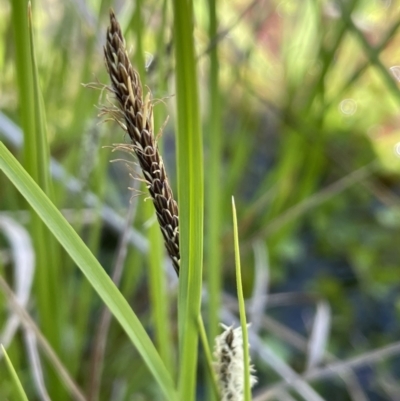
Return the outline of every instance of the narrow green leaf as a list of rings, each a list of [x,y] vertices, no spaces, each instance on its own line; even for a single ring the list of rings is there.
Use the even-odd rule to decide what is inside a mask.
[[[21,124],[24,134],[24,163],[29,173],[34,177],[37,165],[35,148],[36,146],[34,135],[27,135],[35,125],[35,109],[33,99],[33,83],[32,70],[30,64],[30,42],[28,29],[27,4],[27,0],[16,0],[11,2],[12,8],[12,25],[14,30],[16,75],[18,85],[19,109]]]
[[[0,167],[15,186],[25,198],[71,257],[87,278],[121,325],[137,349],[160,386],[167,400],[177,400],[177,396],[172,379],[145,330],[125,299],[111,280],[102,267],[81,239],[61,214],[3,144],[0,141]]]
[[[193,4],[191,0],[173,0],[174,18],[174,39],[176,74],[177,130],[178,191],[180,230],[181,265],[179,283],[179,302],[178,306],[180,359],[179,388],[181,400],[192,401],[195,395],[195,383],[197,363],[197,348],[198,340],[197,319],[200,312],[202,277],[203,238],[203,166],[202,137],[201,133],[195,53],[193,39]]]
[[[206,274],[208,293],[207,315],[208,319],[208,342],[207,347],[212,346],[218,333],[221,298],[222,275],[221,238],[222,217],[221,208],[221,198],[223,191],[221,184],[222,131],[221,126],[221,96],[219,88],[219,66],[217,32],[218,25],[217,18],[217,0],[208,0],[209,25],[208,29],[209,39],[209,106],[208,111],[209,119],[207,123],[206,138],[209,151],[208,168],[214,173],[206,175],[206,225],[207,229],[205,237],[206,241]],[[206,369],[210,370],[211,376],[207,390],[210,401],[219,399],[218,394],[218,389],[211,363],[210,356],[205,348],[205,353],[207,364]],[[201,338],[204,343],[202,330],[200,332]]]
[[[16,64],[19,94],[19,102],[21,113],[21,120],[24,132],[24,165],[27,171],[49,197],[51,195],[49,165],[49,151],[45,126],[45,116],[42,97],[39,85],[39,80],[34,45],[31,8],[29,3],[24,0],[18,0],[12,2],[13,10],[13,19],[15,24],[16,58]],[[30,228],[35,247],[35,253],[37,268],[35,280],[35,291],[37,302],[41,329],[57,352],[61,352],[60,318],[62,316],[58,302],[64,288],[59,288],[56,293],[60,263],[57,259],[56,242],[38,217],[32,212]],[[61,386],[51,371],[49,393],[60,400],[65,399],[57,389]]]
[[[232,198],[233,226],[235,257],[237,292],[239,305],[240,317],[243,338],[244,380],[244,401],[251,401],[250,371],[250,364],[248,332],[247,326],[245,304],[243,292],[241,274],[240,255],[239,244],[238,227],[235,203],[233,196]]]
[[[219,75],[218,42],[214,41],[217,36],[217,27],[216,0],[209,0],[209,31],[210,53],[209,104],[209,120],[207,126],[207,135],[206,137],[209,149],[209,168],[213,173],[207,175],[206,179],[207,191],[206,202],[207,229],[206,236],[207,240],[206,247],[206,273],[208,288],[208,302],[209,340],[211,344],[218,333],[219,314],[221,299],[221,229],[222,225],[221,210],[221,196],[223,189],[221,185],[221,168],[222,146],[221,115],[221,96],[219,90]]]
[[[40,89],[38,72],[34,45],[31,6],[29,1],[28,6],[29,41],[30,43],[30,63],[32,71],[33,85],[33,105],[35,113],[35,139],[37,155],[37,159],[39,162],[37,166],[38,172],[38,183],[46,194],[51,198],[51,193],[49,165],[49,148],[47,138],[45,118],[45,113],[43,105],[43,101]]]
[[[18,395],[18,400],[23,401],[28,401],[28,399],[16,372],[12,363],[3,345],[1,345],[1,349],[3,353],[5,359],[6,365],[10,374],[12,380],[16,389],[17,397]]]

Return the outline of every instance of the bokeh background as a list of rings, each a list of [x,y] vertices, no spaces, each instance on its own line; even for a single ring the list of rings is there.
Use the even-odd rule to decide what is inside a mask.
[[[210,2],[196,2],[194,18],[204,140],[206,200],[214,189],[216,174],[219,194],[218,241],[212,245],[208,240],[210,219],[206,208],[204,273],[212,264],[209,253],[218,252],[223,275],[221,296],[226,313],[236,310],[231,207],[231,195],[236,198],[245,295],[249,300],[249,315],[260,342],[251,344],[260,382],[254,392],[256,399],[308,399],[290,386],[284,389],[285,376],[263,353],[263,346],[305,379],[324,400],[397,400],[400,396],[400,322],[400,89],[400,1],[394,0],[325,1],[321,0],[221,0],[216,3],[217,18],[214,33],[210,27]],[[137,2],[73,0],[69,1],[43,0],[33,2],[33,22],[37,66],[53,167],[54,200],[108,271],[112,272],[129,203],[135,204],[133,230],[120,288],[151,333],[148,281],[147,232],[154,221],[147,212],[139,181],[132,182],[126,163],[109,162],[130,157],[110,150],[112,144],[127,141],[117,124],[100,123],[99,105],[109,103],[107,93],[81,85],[96,82],[108,83],[102,52],[109,7],[113,7],[121,21],[133,59],[157,102],[156,125],[160,128],[169,117],[159,141],[173,188],[176,188],[174,123],[175,103],[172,6],[169,1],[149,0]],[[68,257],[59,257],[58,340],[51,341],[73,378],[86,391],[91,385],[91,361],[102,305]],[[22,143],[24,87],[17,51],[21,46],[22,29],[12,15],[18,7],[6,0],[0,4],[0,139],[24,162]],[[99,393],[102,400],[162,400],[153,387],[152,378],[117,324],[111,321]],[[37,389],[21,331],[16,333],[9,350],[31,400],[44,398]],[[1,174],[0,207],[3,215],[28,228],[30,217],[25,204],[7,179]],[[6,236],[1,237],[0,272],[11,285],[18,281]],[[41,288],[35,280],[26,308],[41,325],[36,300]],[[53,399],[68,399],[50,373],[45,375]],[[171,300],[171,322],[175,321],[176,278],[171,273],[168,277]],[[198,399],[207,399],[203,389],[204,375],[199,367]],[[0,387],[0,399],[7,399],[12,388],[6,380]],[[7,322],[6,296],[1,297],[0,322]],[[0,365],[0,383],[7,373]],[[215,148],[220,161],[215,170]]]

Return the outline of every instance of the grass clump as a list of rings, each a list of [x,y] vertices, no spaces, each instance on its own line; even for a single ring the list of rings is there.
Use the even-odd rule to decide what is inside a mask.
[[[396,2],[277,0],[196,3],[185,0],[163,1],[162,9],[156,0],[129,2],[53,2],[45,9],[35,2],[29,31],[26,0],[17,0],[0,9],[3,22],[0,31],[1,140],[25,167],[24,171],[1,143],[0,152],[2,194],[0,208],[20,227],[26,225],[35,253],[35,280],[32,291],[26,290],[18,272],[24,251],[9,235],[0,238],[0,275],[17,296],[24,288],[25,314],[12,307],[12,294],[3,289],[0,301],[0,326],[18,315],[24,335],[15,334],[5,348],[29,399],[67,400],[69,396],[91,400],[200,400],[215,401],[223,397],[212,378],[212,346],[223,322],[227,328],[239,327],[238,315],[252,311],[248,340],[259,379],[252,400],[285,399],[377,399],[383,394],[397,394],[399,335],[396,324],[399,280],[399,192],[398,147],[399,79],[398,54],[400,21]],[[127,144],[117,145],[116,130],[98,122],[94,106],[98,92],[83,90],[80,82],[91,82],[94,76],[105,83],[114,101],[101,109],[124,129]],[[122,163],[110,163],[110,146],[133,154],[143,172],[133,187],[150,193],[151,202],[130,201],[130,177]],[[237,205],[236,240],[240,233],[240,274],[235,274],[235,253],[239,255],[239,242],[232,246],[232,218],[229,205],[233,194]],[[10,399],[15,383],[0,360],[0,399]],[[24,341],[29,322],[35,322],[38,352]],[[157,134],[166,112],[155,106],[157,99],[163,99],[173,122]],[[233,329],[222,335],[220,348],[233,355]],[[366,380],[359,368],[367,366],[373,380]],[[48,358],[43,338],[58,358]],[[98,319],[106,308],[116,318]],[[38,354],[39,366],[27,357]],[[250,380],[243,388],[250,399]],[[238,293],[235,275],[242,279]],[[29,210],[21,192],[36,212]],[[224,363],[219,376],[227,374]]]

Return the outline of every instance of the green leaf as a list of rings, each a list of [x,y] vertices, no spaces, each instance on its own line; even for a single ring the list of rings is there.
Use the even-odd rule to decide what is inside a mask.
[[[16,372],[12,363],[3,345],[1,345],[1,349],[3,353],[5,359],[6,365],[8,369],[13,382],[16,389],[17,397],[18,395],[18,400],[23,401],[28,401],[28,399],[25,393],[21,383]]]
[[[232,198],[233,225],[235,256],[236,276],[237,288],[237,292],[239,304],[240,317],[243,339],[243,346],[244,380],[244,401],[251,401],[250,371],[250,366],[249,345],[246,315],[245,303],[243,293],[241,274],[240,254],[239,245],[238,231],[238,227],[235,203],[233,196]]]
[[[179,391],[181,399],[187,401],[193,401],[195,394],[195,385],[197,362],[198,331],[196,322],[200,311],[202,279],[204,193],[203,186],[203,147],[200,123],[199,103],[193,28],[193,2],[186,0],[174,0],[173,4],[174,14],[174,38],[176,66],[177,137],[178,189],[181,261],[179,283],[179,302],[178,306],[180,353]]]
[[[42,96],[39,83],[39,77],[34,46],[31,5],[23,0],[13,2],[13,21],[16,26],[15,40],[16,50],[16,61],[19,95],[19,104],[24,133],[24,166],[28,172],[51,199],[51,191],[49,165],[49,149],[47,138],[45,116]],[[59,298],[62,288],[56,292],[60,269],[56,244],[52,236],[37,216],[32,212],[30,230],[34,243],[37,268],[35,280],[35,285],[41,328],[43,332],[57,352],[61,352],[61,334]],[[51,381],[50,390],[58,385],[52,377]],[[59,393],[50,391],[53,397],[60,397]]]
[[[93,287],[119,322],[143,358],[149,369],[160,386],[167,400],[176,400],[177,396],[172,379],[145,330],[125,299],[111,280],[102,267],[81,239],[57,209],[4,145],[0,141],[0,167],[6,175],[25,198],[85,275]]]

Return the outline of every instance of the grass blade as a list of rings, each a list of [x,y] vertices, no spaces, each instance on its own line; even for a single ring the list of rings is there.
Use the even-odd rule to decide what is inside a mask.
[[[177,135],[178,185],[178,191],[180,222],[181,271],[179,283],[179,305],[178,305],[180,353],[179,392],[182,400],[189,401],[194,400],[197,359],[198,331],[196,322],[200,312],[202,275],[203,233],[203,165],[202,140],[200,121],[195,53],[193,39],[193,1],[181,0],[174,0],[173,4],[174,18],[174,37],[176,68]]]
[[[245,304],[242,285],[241,273],[240,256],[238,232],[238,227],[235,203],[233,196],[232,199],[233,225],[235,255],[237,290],[239,306],[240,318],[242,331],[243,341],[243,352],[244,374],[244,401],[251,401],[250,368],[249,344],[247,326]]]
[[[142,357],[168,400],[176,400],[177,398],[172,379],[146,332],[132,309],[93,255],[70,225],[37,185],[2,143],[0,143],[0,167],[14,185],[29,203],[81,270],[124,329]]]
[[[29,3],[23,0],[12,2],[13,12],[13,22],[16,30],[15,34],[16,48],[16,64],[19,94],[20,115],[24,133],[24,151],[23,158],[25,168],[47,195],[51,196],[49,165],[49,150],[47,139],[43,102],[39,85],[39,78],[34,47],[34,43],[31,8]],[[55,293],[60,263],[56,259],[56,242],[38,217],[33,212],[30,227],[31,234],[34,241],[37,267],[35,281],[35,292],[38,305],[40,324],[43,332],[57,352],[61,351],[60,321],[62,316],[58,302],[60,292]],[[52,396],[61,400],[65,397],[56,389],[59,384],[54,377],[50,376],[51,387],[50,392]],[[64,291],[61,287],[58,291]],[[48,374],[53,375],[53,371]]]
[[[217,36],[217,27],[216,0],[208,0],[209,12],[209,30],[210,52],[209,104],[209,120],[207,130],[207,143],[209,147],[209,168],[213,173],[207,176],[207,185],[206,210],[208,231],[206,234],[207,241],[206,248],[206,258],[208,293],[208,309],[209,331],[208,333],[210,345],[218,333],[219,314],[221,299],[221,229],[222,225],[221,206],[221,197],[222,193],[221,178],[222,141],[221,122],[221,96],[219,90],[219,73],[218,42],[214,41]]]
[[[1,349],[3,353],[7,367],[11,376],[13,382],[16,389],[17,396],[19,401],[28,401],[28,399],[25,393],[21,383],[16,372],[10,359],[3,345],[1,345]]]

